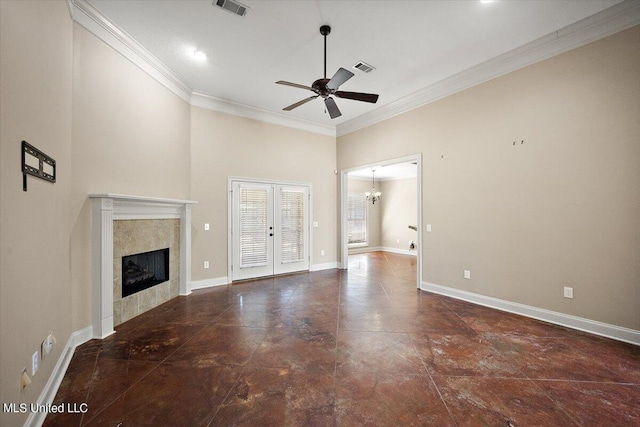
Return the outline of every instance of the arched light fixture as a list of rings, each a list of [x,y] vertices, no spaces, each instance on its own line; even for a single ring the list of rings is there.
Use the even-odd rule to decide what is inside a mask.
[[[374,181],[375,174],[375,169],[372,169],[372,190],[369,192],[365,192],[366,199],[367,201],[371,200],[373,205],[380,198],[381,194],[381,192],[375,190],[375,179]]]

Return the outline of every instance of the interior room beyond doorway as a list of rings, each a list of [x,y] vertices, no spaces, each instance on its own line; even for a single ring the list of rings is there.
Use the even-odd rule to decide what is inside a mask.
[[[358,267],[351,261],[358,260],[357,256],[364,253],[376,253],[380,255],[387,253],[414,257],[412,276],[418,288],[419,283],[417,271],[419,263],[419,192],[418,187],[419,161],[410,158],[400,161],[366,166],[347,171],[344,178],[346,182],[343,198],[344,218],[343,239],[348,260],[345,266],[349,269]]]

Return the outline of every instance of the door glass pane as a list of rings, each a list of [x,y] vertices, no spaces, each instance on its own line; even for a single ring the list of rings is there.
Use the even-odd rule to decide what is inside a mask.
[[[248,267],[263,266],[267,264],[267,190],[262,189],[240,188],[239,236],[240,244],[240,267]]]
[[[304,192],[300,191],[295,191],[282,189],[281,194],[281,205],[280,209],[281,215],[281,234],[280,259],[282,263],[289,263],[304,260],[305,255],[304,246]]]

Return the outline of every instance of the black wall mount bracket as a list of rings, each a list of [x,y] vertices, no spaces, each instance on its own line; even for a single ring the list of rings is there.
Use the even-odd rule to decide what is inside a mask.
[[[52,158],[25,141],[22,141],[22,148],[21,152],[22,162],[23,186],[23,191],[27,191],[27,175],[31,175],[49,182],[54,183],[56,182],[56,161]]]

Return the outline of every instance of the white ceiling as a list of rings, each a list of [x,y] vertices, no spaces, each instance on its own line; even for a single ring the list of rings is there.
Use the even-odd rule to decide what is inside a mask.
[[[193,91],[263,111],[283,114],[319,125],[335,126],[391,104],[447,78],[540,38],[615,5],[620,0],[520,1],[498,0],[488,3],[477,1],[283,1],[245,0],[241,2],[250,8],[245,17],[236,16],[212,5],[212,0],[169,1],[135,0],[87,0],[106,18],[145,48]],[[274,84],[279,79],[306,85],[323,76],[323,38],[319,33],[319,26],[329,24],[333,29],[327,40],[327,74],[329,78],[340,66],[349,69],[360,60],[377,67],[370,75],[353,69],[355,76],[340,87],[341,90],[378,93],[381,97],[376,105],[343,99],[336,99],[343,116],[333,120],[325,113],[323,101],[317,99],[289,112],[282,112],[281,108],[312,95],[309,91]],[[198,62],[190,55],[195,48],[203,52],[209,57],[205,62]]]

